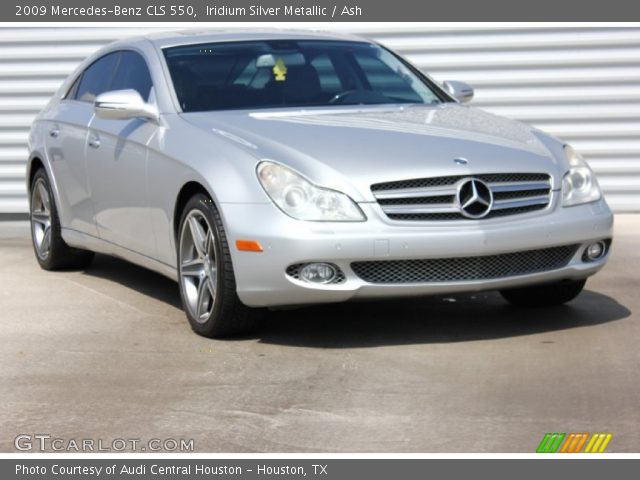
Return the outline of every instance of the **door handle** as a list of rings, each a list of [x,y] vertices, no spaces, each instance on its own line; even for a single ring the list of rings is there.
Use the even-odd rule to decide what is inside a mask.
[[[60,132],[59,128],[58,127],[54,127],[49,131],[49,135],[54,138],[56,138],[59,136]]]
[[[89,146],[93,148],[99,148],[100,146],[100,140],[99,136],[95,135],[91,135],[89,138],[88,143]]]

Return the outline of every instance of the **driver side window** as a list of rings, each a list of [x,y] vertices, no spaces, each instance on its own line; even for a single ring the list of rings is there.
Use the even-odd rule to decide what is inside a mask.
[[[84,72],[79,79],[77,87],[75,85],[70,89],[69,94],[74,93],[73,99],[85,102],[93,102],[97,96],[107,91],[116,90],[132,89],[137,91],[145,101],[149,99],[152,87],[152,82],[150,73],[144,58],[137,52],[126,50],[108,54],[91,64]]]
[[[136,90],[145,101],[148,101],[151,92],[152,84],[151,76],[145,60],[139,53],[132,51],[122,51],[117,71],[110,87],[110,90],[118,90],[131,89]]]
[[[120,54],[119,52],[113,52],[99,59],[89,66],[84,72],[81,78],[74,98],[77,100],[90,103],[94,101],[97,96],[109,90],[112,79],[117,66]]]

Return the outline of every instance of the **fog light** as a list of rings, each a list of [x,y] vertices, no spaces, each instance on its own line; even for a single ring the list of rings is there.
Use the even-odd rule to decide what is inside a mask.
[[[585,251],[586,260],[590,261],[594,261],[602,257],[606,251],[606,247],[604,241],[599,241],[589,245]]]
[[[332,282],[335,278],[337,274],[336,268],[332,265],[327,263],[312,263],[306,265],[300,269],[299,275],[301,279],[307,282],[319,284],[324,284]]]

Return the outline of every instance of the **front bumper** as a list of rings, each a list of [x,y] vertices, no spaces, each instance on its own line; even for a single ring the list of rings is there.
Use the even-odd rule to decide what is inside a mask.
[[[354,298],[376,298],[449,293],[501,289],[567,279],[582,279],[594,274],[606,264],[608,255],[596,261],[587,263],[582,260],[584,249],[590,242],[612,238],[613,216],[604,200],[580,206],[565,208],[557,206],[559,193],[555,192],[550,208],[533,214],[474,221],[450,222],[396,222],[388,220],[376,203],[359,204],[367,217],[367,222],[351,223],[330,223],[298,221],[288,217],[271,204],[225,204],[221,205],[231,252],[239,298],[249,306],[282,306],[345,301]],[[352,272],[351,263],[357,261],[400,260],[481,256],[537,249],[572,244],[581,244],[576,253],[566,266],[552,271],[485,280],[391,284],[367,283]],[[338,266],[344,272],[345,280],[338,284],[315,285],[294,279],[286,274],[287,266],[307,262],[328,262]],[[237,239],[258,240],[264,249],[262,253],[239,251],[234,248]]]

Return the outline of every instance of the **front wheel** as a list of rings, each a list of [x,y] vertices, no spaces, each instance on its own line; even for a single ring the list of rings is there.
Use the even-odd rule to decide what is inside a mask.
[[[500,294],[510,303],[517,306],[534,307],[546,307],[560,305],[568,302],[579,296],[585,285],[586,279],[581,280],[559,282],[556,283],[510,289],[500,291]]]
[[[202,194],[196,194],[187,203],[182,214],[178,236],[178,267],[180,289],[183,306],[191,326],[196,333],[208,337],[221,337],[249,333],[257,328],[261,311],[245,306],[237,296],[235,279],[228,244],[220,214],[210,198]]]

